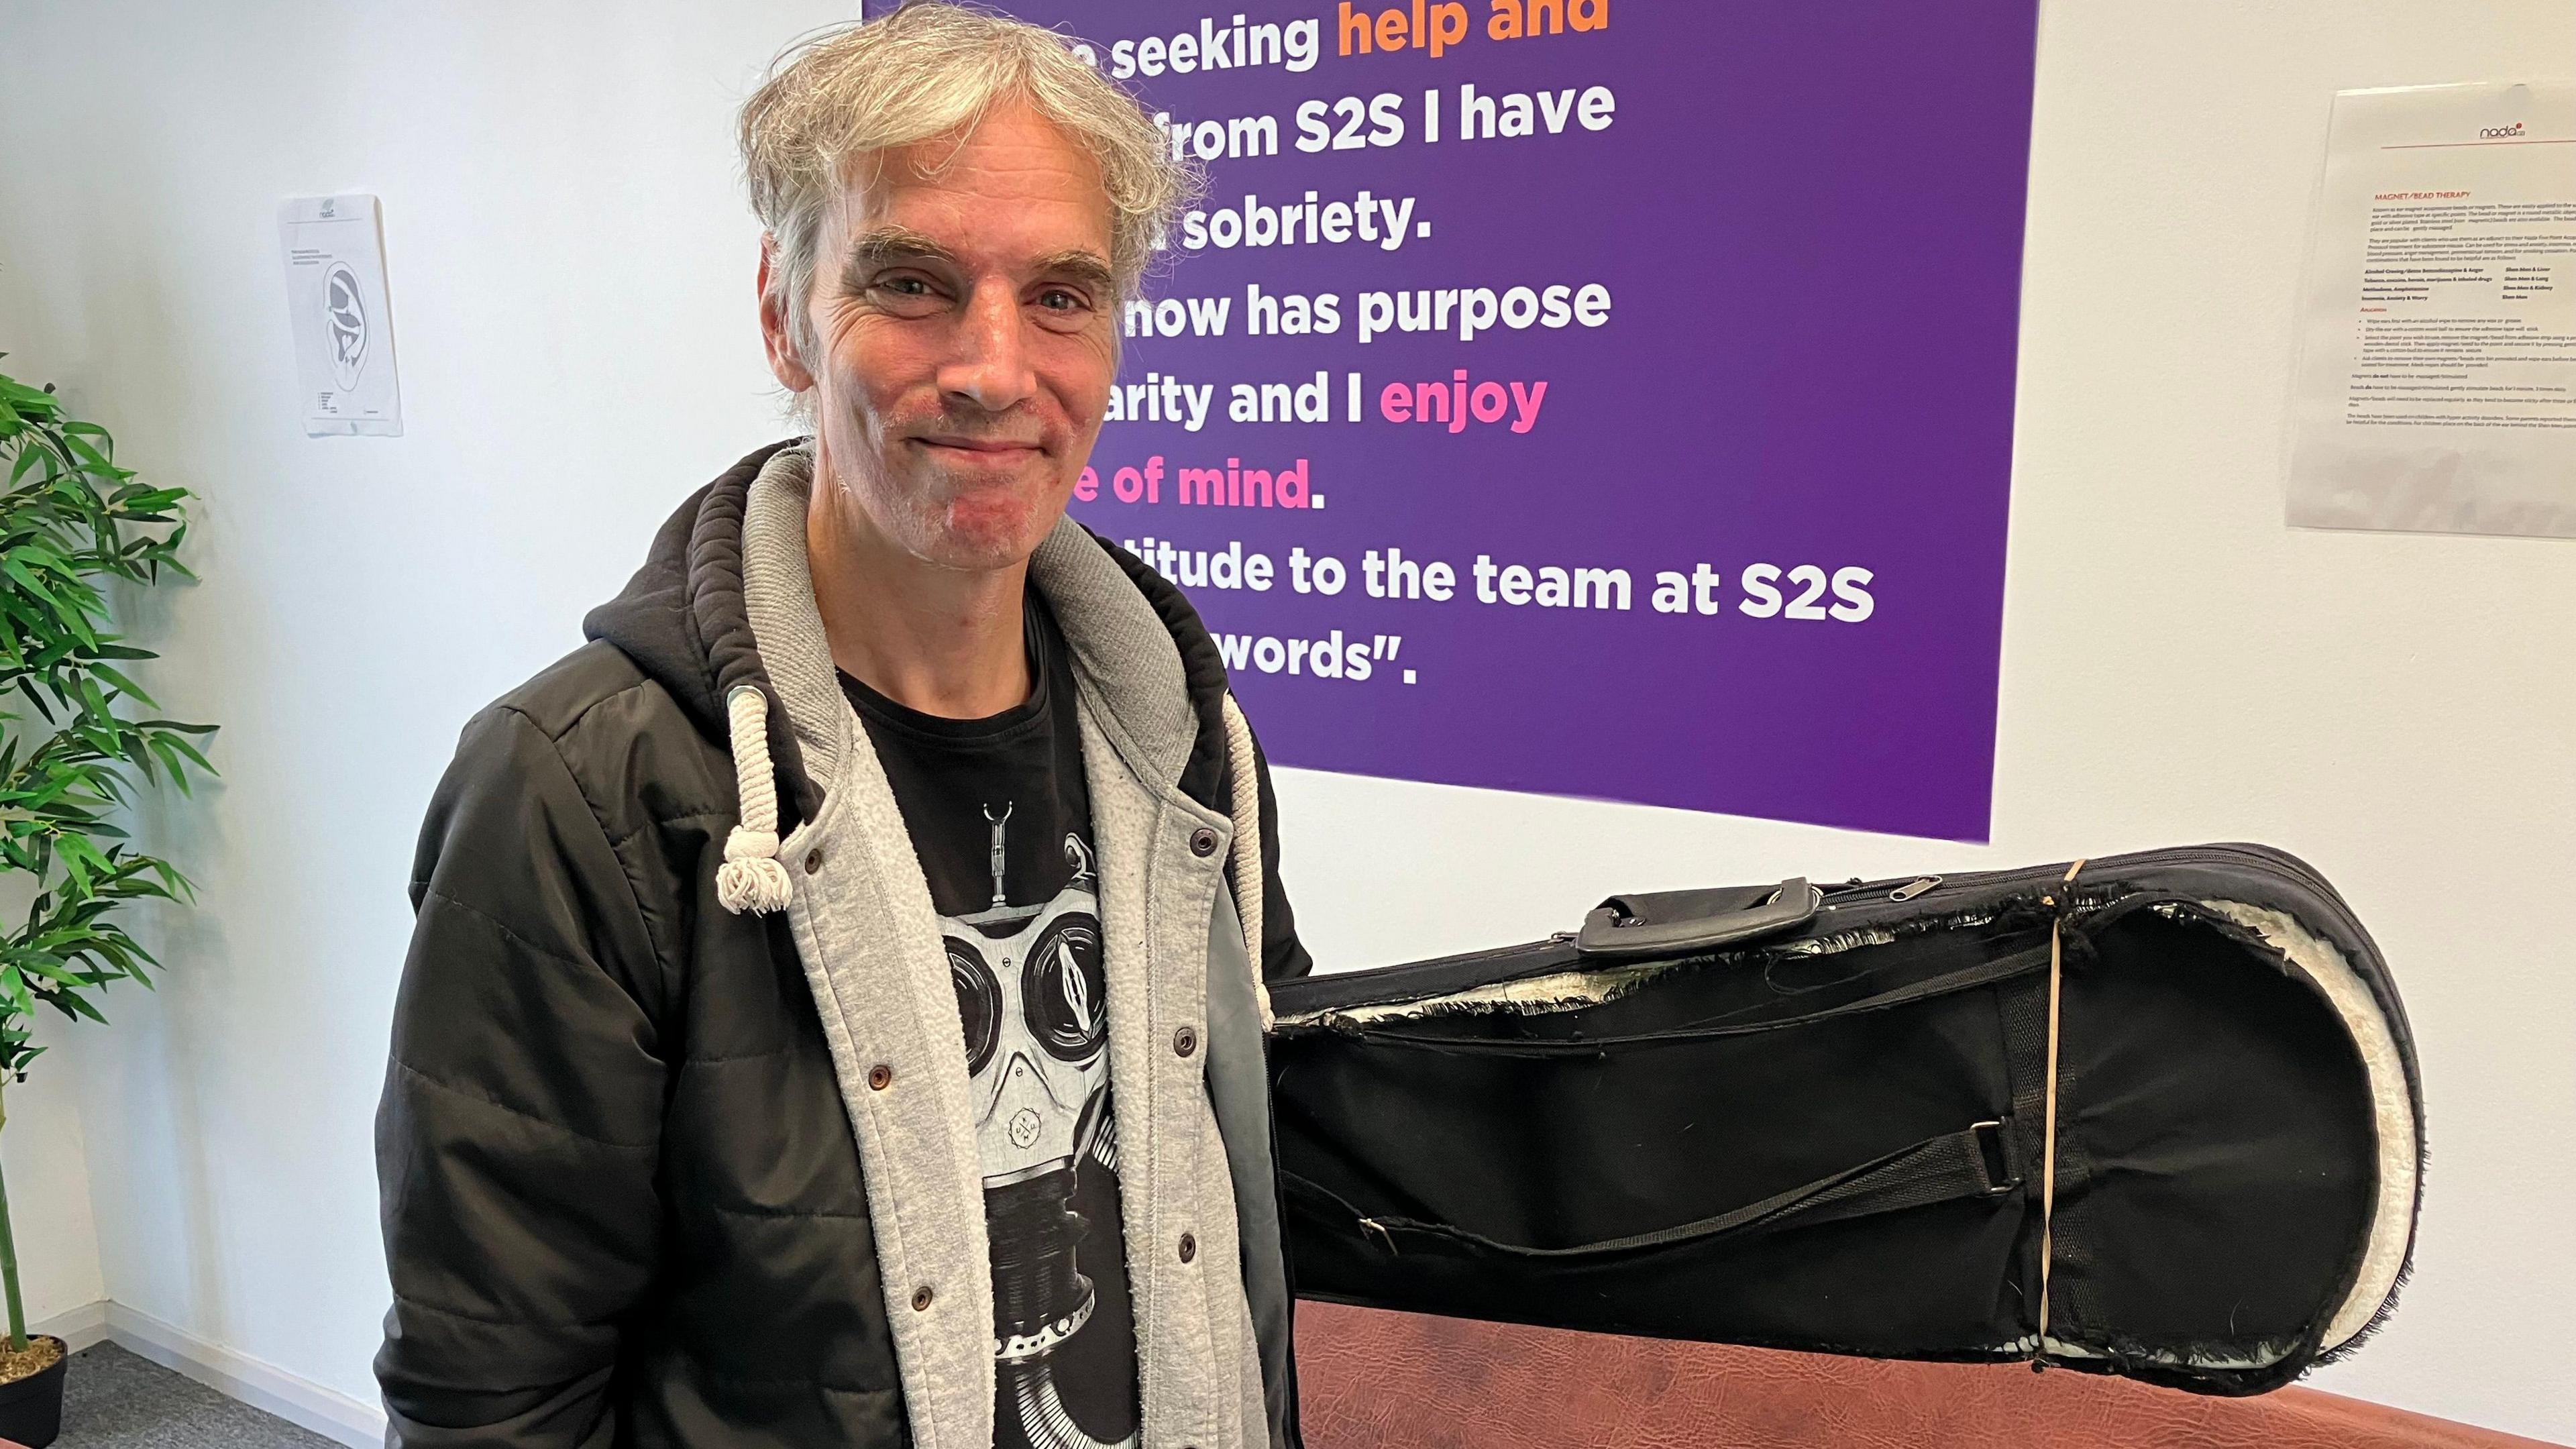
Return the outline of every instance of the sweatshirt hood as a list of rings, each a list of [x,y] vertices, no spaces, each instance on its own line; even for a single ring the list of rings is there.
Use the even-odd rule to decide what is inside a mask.
[[[583,621],[585,638],[614,645],[669,694],[705,735],[722,743],[731,735],[726,698],[737,685],[752,685],[773,696],[744,606],[742,522],[750,484],[774,455],[805,440],[789,438],[755,450],[689,496],[658,530],[641,565],[618,596],[592,610]],[[783,789],[780,801],[798,818],[811,818],[821,801],[821,790],[804,770],[801,752],[782,711],[770,710],[766,720],[770,755]]]
[[[763,694],[769,759],[777,775],[780,808],[793,819],[812,819],[823,798],[761,655],[746,602],[744,525],[753,484],[778,455],[809,440],[794,437],[757,448],[689,496],[659,528],[643,562],[620,593],[585,617],[584,637],[614,645],[666,691],[709,739],[727,743],[735,730],[728,701],[738,688],[751,685]],[[1197,614],[1179,589],[1140,560],[1086,530],[1062,526],[1039,550],[1061,561],[1073,547],[1098,548],[1112,560],[1175,646],[1195,731],[1173,782],[1186,796],[1221,811],[1229,809],[1227,683],[1222,657]],[[1033,560],[1032,581],[1060,614],[1077,600],[1059,598],[1039,580],[1067,573]],[[1115,667],[1115,660],[1094,659],[1094,667]]]

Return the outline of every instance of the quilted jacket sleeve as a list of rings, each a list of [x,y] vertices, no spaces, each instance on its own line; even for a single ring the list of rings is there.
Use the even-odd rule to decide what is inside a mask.
[[[375,1365],[390,1419],[389,1442],[407,1446],[608,1446],[617,1435],[607,1392],[618,1355],[621,1321],[651,1286],[661,1216],[655,1187],[665,1068],[653,1010],[660,978],[641,910],[614,848],[552,741],[523,713],[497,706],[470,723],[425,822],[411,889],[417,917],[398,997],[389,1067],[376,1125],[382,1220],[394,1298]]]

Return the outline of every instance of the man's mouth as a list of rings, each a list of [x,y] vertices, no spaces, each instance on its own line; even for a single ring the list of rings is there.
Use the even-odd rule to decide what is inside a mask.
[[[954,435],[924,435],[914,440],[925,447],[975,455],[987,461],[1007,461],[1038,453],[1042,447],[1034,441]]]

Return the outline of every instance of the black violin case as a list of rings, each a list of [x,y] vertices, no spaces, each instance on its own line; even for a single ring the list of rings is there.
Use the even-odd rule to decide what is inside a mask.
[[[1299,1297],[1575,1329],[1898,1358],[2040,1361],[2222,1395],[2264,1392],[2355,1346],[2389,1310],[2410,1255],[2424,1150],[2416,1063],[2402,1008],[2379,952],[2333,888],[2295,857],[2259,846],[2215,844],[1996,873],[1634,895],[1606,901],[1578,931],[1502,950],[1276,984],[1271,1059],[1285,1233]]]

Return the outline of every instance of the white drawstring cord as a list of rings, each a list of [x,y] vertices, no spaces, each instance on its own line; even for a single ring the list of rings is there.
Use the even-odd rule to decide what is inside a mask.
[[[1222,703],[1229,765],[1232,776],[1233,882],[1235,899],[1246,942],[1252,978],[1264,1032],[1274,1028],[1274,1018],[1263,970],[1263,888],[1257,762],[1248,722],[1229,691]]]
[[[728,912],[761,914],[787,907],[792,882],[778,855],[776,786],[766,738],[766,695],[754,686],[742,685],[728,694],[729,727],[741,806],[741,822],[730,832],[717,876],[718,901]],[[1275,1022],[1262,969],[1263,890],[1257,764],[1249,725],[1230,693],[1223,702],[1229,765],[1232,776],[1233,887],[1264,1031]]]
[[[766,734],[767,695],[754,685],[737,685],[727,696],[731,750],[736,768],[741,822],[729,833],[717,879],[718,903],[728,912],[761,914],[784,909],[789,903],[792,883],[785,866],[776,858],[780,847],[775,779]]]

